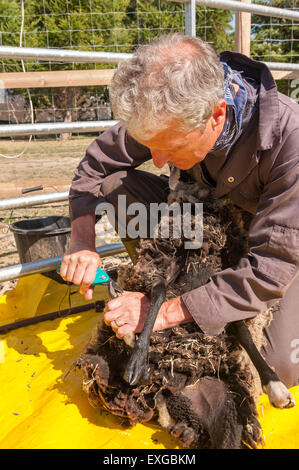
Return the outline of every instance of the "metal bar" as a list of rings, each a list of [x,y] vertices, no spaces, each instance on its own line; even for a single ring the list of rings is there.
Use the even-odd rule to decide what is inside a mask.
[[[63,192],[59,192],[42,194],[20,197],[4,199],[0,200],[0,210],[13,209],[45,204],[49,203],[56,202],[64,201],[68,199],[69,191],[65,191]]]
[[[22,47],[2,46],[0,48],[0,57],[8,59],[16,59],[44,61],[63,62],[90,63],[98,63],[117,64],[130,58],[133,54],[121,53],[86,51],[59,49],[37,48]]]
[[[281,8],[271,7],[266,5],[250,4],[244,4],[237,1],[229,0],[196,0],[196,4],[202,6],[208,6],[213,8],[217,8],[235,11],[240,11],[258,14],[264,16],[270,16],[279,18],[283,18],[293,20],[299,20],[299,12]],[[170,0],[179,3],[186,3],[190,0]]]
[[[92,303],[57,311],[46,314],[36,316],[4,325],[0,327],[0,335],[8,333],[10,331],[27,326],[35,324],[46,321],[50,321],[58,318],[62,318],[70,315],[82,313],[93,309],[99,312],[103,311],[105,305],[105,301],[97,301]]]
[[[293,71],[299,71],[299,64],[291,63],[268,62],[264,62],[269,68],[271,70]]]
[[[8,281],[19,278],[38,273],[52,271],[58,268],[62,260],[63,256],[58,256],[56,257],[38,260],[27,263],[14,265],[3,268],[0,269],[0,282]],[[126,251],[125,246],[121,243],[112,244],[98,247],[96,247],[97,253],[102,257],[112,256]]]
[[[22,189],[22,194],[25,194],[29,192],[43,190],[43,186],[42,185],[38,185],[38,186],[31,187]]]
[[[196,4],[195,0],[189,0],[185,5],[185,34],[194,37],[196,37]]]
[[[87,121],[64,123],[46,123],[28,124],[6,125],[0,126],[0,137],[7,137],[29,135],[39,135],[58,134],[64,132],[100,132],[108,129],[117,123],[117,121],[108,120],[106,121]]]

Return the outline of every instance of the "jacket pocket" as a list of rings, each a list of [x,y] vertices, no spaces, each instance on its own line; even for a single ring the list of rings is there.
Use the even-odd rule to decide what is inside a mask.
[[[290,282],[298,271],[299,259],[299,230],[278,225],[273,225],[271,233],[267,245],[266,253],[264,253],[263,260],[258,270],[263,273],[275,281],[281,284],[286,285]]]

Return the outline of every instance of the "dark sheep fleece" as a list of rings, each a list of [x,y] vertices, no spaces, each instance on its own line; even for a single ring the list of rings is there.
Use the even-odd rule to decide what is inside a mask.
[[[111,328],[101,322],[98,326],[84,352],[75,363],[83,372],[83,387],[92,406],[101,407],[127,420],[131,425],[152,420],[159,423],[186,448],[235,448],[254,447],[262,441],[260,424],[257,419],[257,400],[261,390],[260,380],[247,354],[229,332],[229,328],[217,336],[210,336],[203,333],[194,321],[176,327],[152,333],[148,362],[150,379],[148,383],[141,383],[130,387],[123,378],[126,366],[132,349],[115,336]],[[191,184],[180,181],[175,190],[170,192],[168,203],[203,201],[203,246],[197,250],[184,250],[184,239],[164,239],[160,238],[141,240],[134,263],[128,263],[119,269],[119,281],[126,290],[139,291],[149,294],[153,279],[158,276],[166,276],[177,270],[177,277],[167,288],[167,300],[206,283],[213,274],[236,264],[247,251],[247,234],[251,216],[235,207],[227,200],[215,200],[212,193],[200,189],[196,183]],[[200,380],[212,379],[223,385],[225,398],[216,405],[205,422],[196,411],[196,387],[200,387]],[[264,341],[263,329],[272,319],[270,310],[245,321],[259,350]]]

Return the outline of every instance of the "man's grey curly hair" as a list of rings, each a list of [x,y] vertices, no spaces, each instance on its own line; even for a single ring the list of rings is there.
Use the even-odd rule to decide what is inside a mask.
[[[198,38],[186,36],[177,33],[159,37],[148,45],[139,46],[131,58],[118,66],[109,88],[111,106],[115,119],[120,120],[134,138],[142,140],[148,140],[167,127],[173,120],[178,121],[178,131],[187,132],[197,127],[203,132],[207,121],[213,114],[214,107],[223,96],[224,90],[224,73],[218,56],[210,45]]]

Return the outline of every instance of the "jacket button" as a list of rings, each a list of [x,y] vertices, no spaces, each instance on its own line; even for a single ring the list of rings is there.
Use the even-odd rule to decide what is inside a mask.
[[[227,180],[229,183],[233,183],[235,180],[236,179],[232,176],[231,176],[227,178]]]

